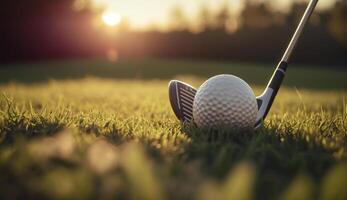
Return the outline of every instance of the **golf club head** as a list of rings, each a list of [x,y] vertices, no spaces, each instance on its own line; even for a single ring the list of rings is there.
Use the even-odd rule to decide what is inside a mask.
[[[194,98],[196,94],[197,90],[193,87],[190,85],[180,81],[176,80],[172,80],[169,84],[169,97],[172,108],[176,116],[180,121],[185,122],[189,122],[187,123],[193,122],[193,108]],[[258,108],[259,111],[263,108],[269,98],[266,98],[272,96],[267,93],[267,94],[257,98]],[[263,112],[262,112],[258,114],[257,120],[255,125],[255,129],[259,128],[262,124],[263,120]]]
[[[169,84],[169,97],[172,108],[176,116],[180,121],[185,122],[193,122],[193,108],[194,98],[197,91],[196,89],[188,84],[176,80],[172,80]]]

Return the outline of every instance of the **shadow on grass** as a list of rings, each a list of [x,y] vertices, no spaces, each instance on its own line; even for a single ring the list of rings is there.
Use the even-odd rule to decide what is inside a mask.
[[[277,198],[280,193],[292,180],[296,175],[302,173],[310,175],[315,180],[320,180],[327,170],[332,166],[338,162],[333,156],[334,150],[330,150],[313,141],[309,141],[304,135],[299,136],[264,127],[256,131],[237,132],[229,130],[225,130],[217,132],[213,132],[206,130],[200,130],[191,126],[182,126],[182,132],[187,133],[190,137],[192,142],[185,146],[184,162],[193,162],[196,160],[203,162],[200,166],[203,173],[221,179],[225,177],[235,165],[244,161],[248,161],[254,164],[256,168],[257,177],[256,184],[256,194],[264,194],[257,197],[259,198],[270,199]]]
[[[4,124],[0,128],[0,145],[5,146],[13,144],[16,140],[20,140],[20,138],[27,139],[34,139],[40,137],[52,135],[62,130],[65,125],[57,121],[53,121],[43,118],[36,120],[30,119],[24,116],[19,116],[6,120]]]
[[[150,139],[141,139],[124,132],[110,123],[103,126],[81,121],[77,131],[64,131],[59,135],[54,134],[65,125],[61,124],[35,123],[40,124],[27,129],[22,128],[33,122],[21,120],[16,123],[10,123],[4,126],[12,129],[12,133],[17,132],[31,139],[46,135],[54,135],[47,138],[43,137],[39,140],[30,141],[23,148],[19,147],[11,157],[2,162],[0,166],[7,173],[0,185],[6,188],[14,186],[24,194],[34,197],[42,197],[35,194],[36,189],[30,188],[31,183],[26,179],[34,179],[44,174],[45,181],[40,182],[40,188],[46,189],[46,187],[59,188],[55,183],[56,178],[63,177],[72,182],[84,185],[77,192],[69,191],[68,197],[80,196],[80,194],[97,195],[98,182],[94,180],[95,176],[86,168],[83,160],[86,156],[85,147],[79,149],[79,145],[87,147],[95,142],[96,137],[101,136],[106,141],[99,144],[96,152],[99,164],[108,159],[109,150],[133,140],[139,140],[146,148],[135,151],[135,158],[131,160],[130,164],[122,168],[131,170],[137,175],[131,179],[138,181],[144,164],[149,165],[153,162],[158,171],[147,170],[146,172],[153,173],[153,177],[160,177],[158,184],[162,183],[172,197],[187,197],[182,199],[190,199],[195,191],[196,181],[194,176],[199,173],[198,181],[207,181],[211,178],[216,178],[223,181],[238,164],[244,162],[251,163],[251,168],[255,170],[256,175],[252,175],[255,179],[255,199],[276,199],[299,173],[309,174],[313,179],[319,181],[326,173],[330,167],[337,163],[333,156],[333,152],[319,144],[308,140],[304,137],[293,135],[289,132],[280,132],[274,128],[263,128],[257,131],[235,132],[228,130],[217,132],[202,130],[189,126],[182,126],[182,132],[189,135],[190,142],[182,143],[183,152],[175,155],[170,163],[165,163],[161,150],[151,146]],[[42,132],[42,126],[52,126],[46,132]],[[135,146],[131,145],[125,152],[132,152]],[[172,181],[177,181],[175,190],[171,188]],[[48,191],[51,196],[55,193],[59,194],[59,190]],[[90,142],[84,138],[91,134],[93,138]],[[128,153],[124,153],[119,159],[127,159]],[[109,173],[114,174],[120,173],[112,168]],[[15,137],[8,135],[7,144]],[[120,187],[112,192],[119,192],[125,188]],[[29,135],[30,131],[35,134],[37,130],[41,130],[39,134]],[[138,161],[138,153],[143,160]],[[96,180],[105,181],[104,177]],[[177,185],[181,185],[177,193]],[[164,172],[169,168],[168,175]],[[47,165],[45,157],[49,158]],[[54,185],[47,186],[47,182]],[[19,186],[24,183],[23,189]],[[108,162],[113,166],[112,162]]]

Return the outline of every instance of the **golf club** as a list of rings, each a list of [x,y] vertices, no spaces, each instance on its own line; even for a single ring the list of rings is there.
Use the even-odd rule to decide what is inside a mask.
[[[285,76],[286,70],[288,65],[288,61],[302,33],[305,26],[314,10],[318,0],[311,0],[286,50],[283,56],[271,78],[266,88],[262,94],[256,98],[258,106],[258,116],[254,128],[256,129],[261,126],[269,111]],[[171,80],[169,84],[169,97],[172,108],[176,116],[180,121],[185,122],[193,122],[193,104],[195,95],[197,91],[195,88],[183,82],[175,80]]]

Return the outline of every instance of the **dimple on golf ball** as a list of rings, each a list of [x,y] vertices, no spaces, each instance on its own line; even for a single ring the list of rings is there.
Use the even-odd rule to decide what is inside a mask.
[[[198,127],[203,128],[211,128],[218,129],[219,127],[235,129],[248,129],[254,127],[258,113],[258,108],[256,98],[250,86],[244,80],[232,75],[219,75],[214,77],[213,77],[204,82],[198,90],[194,99],[193,110],[193,118]]]

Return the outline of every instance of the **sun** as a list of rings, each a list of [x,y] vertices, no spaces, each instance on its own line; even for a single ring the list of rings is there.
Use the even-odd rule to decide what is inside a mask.
[[[105,25],[110,26],[114,26],[118,25],[121,21],[122,18],[121,15],[118,14],[114,12],[111,12],[107,11],[102,14],[102,19]]]

